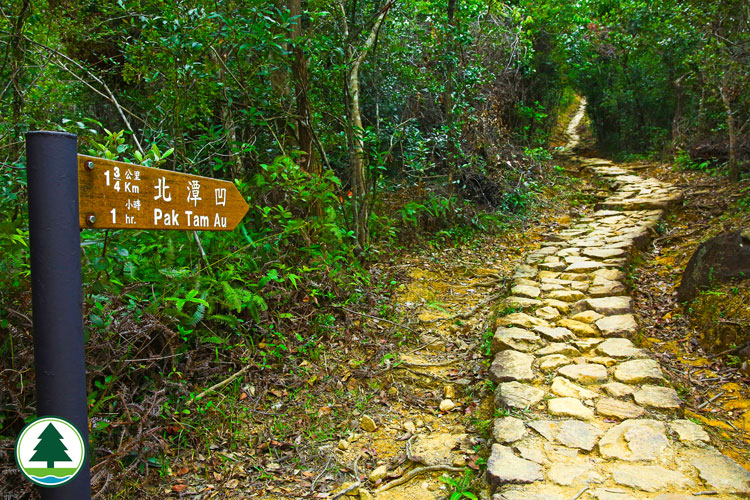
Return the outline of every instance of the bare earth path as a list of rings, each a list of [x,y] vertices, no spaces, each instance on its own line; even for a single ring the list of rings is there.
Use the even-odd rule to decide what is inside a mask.
[[[590,217],[582,218],[566,229],[547,237],[546,243],[516,268],[510,304],[517,311],[499,318],[492,344],[494,358],[488,376],[496,383],[495,406],[503,415],[494,421],[492,448],[485,475],[494,491],[493,500],[679,500],[699,498],[735,499],[750,496],[750,472],[715,449],[707,433],[697,424],[682,417],[683,404],[658,362],[647,351],[637,348],[630,339],[638,330],[621,269],[627,262],[632,249],[649,241],[666,210],[683,196],[677,189],[654,179],[647,179],[605,160],[570,157],[570,162],[578,162],[585,172],[605,181],[612,193]],[[575,123],[568,130],[574,140]]]

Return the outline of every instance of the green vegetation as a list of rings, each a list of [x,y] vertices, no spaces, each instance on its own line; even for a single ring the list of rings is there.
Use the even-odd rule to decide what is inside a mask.
[[[259,378],[282,380],[273,396],[302,408],[311,439],[332,440],[340,407],[314,412],[302,389],[317,382],[353,405],[364,407],[371,396],[358,388],[333,386],[329,375],[312,370],[312,363],[327,363],[327,350],[340,349],[342,365],[352,346],[386,341],[365,337],[368,316],[352,318],[351,308],[361,307],[377,318],[393,315],[386,295],[394,277],[371,272],[373,261],[392,259],[401,248],[469,243],[478,231],[501,231],[528,212],[560,169],[550,168],[550,141],[560,113],[574,109],[579,95],[589,102],[589,116],[600,145],[620,154],[674,154],[680,168],[727,172],[738,180],[746,167],[750,105],[747,7],[738,0],[707,2],[586,0],[581,2],[463,0],[228,2],[116,1],[95,2],[8,0],[0,8],[0,358],[5,368],[0,396],[0,437],[11,441],[34,410],[32,362],[24,132],[41,129],[76,132],[81,153],[234,181],[251,208],[233,233],[82,231],[90,427],[98,470],[93,487],[117,491],[128,472],[167,467],[174,450],[205,449],[212,429],[248,417],[255,392],[236,379],[223,386],[220,402],[201,392],[244,368]],[[277,416],[266,447],[281,446],[295,424]],[[472,498],[462,483],[452,484],[461,498]],[[401,342],[410,337],[404,329],[390,333]],[[593,195],[579,194],[576,204],[593,201]],[[486,332],[482,349],[488,352],[492,333]],[[232,435],[225,444],[231,449],[242,436]],[[750,203],[745,195],[737,205],[746,212]]]
[[[587,2],[581,21],[569,37],[570,75],[575,87],[588,98],[590,117],[601,145],[616,151],[645,152],[669,150],[676,152],[680,164],[703,165],[722,162],[737,181],[749,154],[740,146],[748,131],[750,93],[746,84],[750,69],[750,52],[746,49],[750,38],[750,24],[745,3],[737,0],[715,2],[659,0],[655,2],[630,1],[622,2]]]
[[[450,500],[460,500],[464,498],[471,500],[478,500],[478,496],[468,490],[474,477],[472,471],[466,469],[465,473],[458,479],[445,475],[441,476],[440,480],[448,486],[452,490],[449,495]]]

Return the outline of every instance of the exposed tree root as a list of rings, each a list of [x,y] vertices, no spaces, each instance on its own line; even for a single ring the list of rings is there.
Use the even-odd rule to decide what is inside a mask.
[[[456,472],[458,473],[463,472],[462,468],[444,465],[435,465],[433,466],[428,466],[412,469],[403,476],[382,486],[375,490],[376,494],[382,492],[410,481],[414,477],[424,473],[438,471]]]

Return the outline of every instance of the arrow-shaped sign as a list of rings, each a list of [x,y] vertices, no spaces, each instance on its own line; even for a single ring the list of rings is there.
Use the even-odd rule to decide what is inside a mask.
[[[232,231],[245,215],[249,207],[233,183],[205,177],[146,167],[94,157],[78,155],[79,219],[81,228],[107,229],[189,230],[212,231]]]

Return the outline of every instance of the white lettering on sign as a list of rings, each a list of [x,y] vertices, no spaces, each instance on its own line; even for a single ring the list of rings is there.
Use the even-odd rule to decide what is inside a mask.
[[[141,200],[139,199],[134,200],[128,199],[126,203],[126,208],[130,210],[131,209],[137,210],[140,211],[141,207]]]
[[[222,217],[217,213],[216,215],[215,213],[214,226],[216,228],[226,228],[227,226],[227,217]]]
[[[210,221],[209,216],[205,215],[193,214],[193,211],[185,211],[185,215],[187,220],[187,227],[194,228],[209,228]]]
[[[201,188],[199,180],[192,180],[188,182],[187,190],[188,188],[188,194],[187,201],[188,203],[193,202],[196,207],[198,201],[203,200],[200,196],[200,188]]]
[[[157,184],[154,188],[158,191],[154,199],[155,200],[163,199],[166,203],[171,201],[171,194],[167,193],[170,187],[166,183],[166,178],[163,176],[158,179]]]
[[[226,206],[226,198],[227,192],[226,188],[215,188],[215,202],[216,206]]]
[[[154,208],[154,225],[161,225],[173,227],[179,227],[179,214],[174,210],[165,213],[160,208]]]

